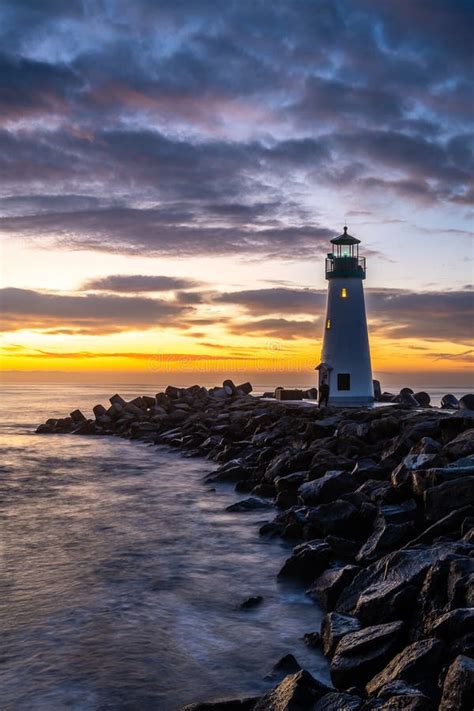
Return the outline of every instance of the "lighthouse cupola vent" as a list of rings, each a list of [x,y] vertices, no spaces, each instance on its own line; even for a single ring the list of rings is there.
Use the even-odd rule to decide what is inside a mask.
[[[359,248],[360,240],[347,233],[347,226],[344,226],[344,233],[331,240],[331,244],[333,245],[332,252],[328,253],[326,260],[326,279],[341,278],[351,278],[353,277],[365,279],[366,273],[366,261],[364,257],[359,257]]]

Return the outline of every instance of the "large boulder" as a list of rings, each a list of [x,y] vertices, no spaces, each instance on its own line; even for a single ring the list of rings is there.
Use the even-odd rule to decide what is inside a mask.
[[[322,540],[316,539],[299,545],[294,548],[292,556],[286,560],[279,573],[279,577],[295,577],[307,581],[312,581],[325,570],[330,559],[331,555],[331,549],[329,545]]]
[[[433,564],[451,558],[456,554],[471,550],[468,544],[447,542],[435,544],[429,547],[417,547],[390,553],[360,572],[344,590],[336,604],[336,611],[343,613],[360,615],[364,624],[375,624],[404,618],[410,605],[420,588],[426,573]]]
[[[306,505],[314,505],[328,503],[340,497],[341,494],[352,491],[356,488],[357,483],[351,475],[345,471],[328,471],[326,474],[318,479],[302,484],[299,489],[299,494],[301,498]]]
[[[440,702],[439,711],[470,711],[474,708],[474,659],[462,655],[458,655],[449,668],[444,683],[442,697]]]
[[[452,642],[462,637],[468,632],[474,633],[474,608],[458,608],[448,612],[435,619],[431,626],[431,633],[438,638],[443,639],[448,642]]]
[[[474,394],[467,394],[460,398],[459,403],[459,407],[464,410],[474,410]]]
[[[244,512],[265,509],[271,508],[273,504],[263,499],[255,497],[250,497],[248,498],[237,502],[226,507],[226,510],[230,512]]]
[[[255,705],[252,711],[302,711],[313,708],[316,701],[330,691],[328,687],[314,679],[306,670],[302,670],[296,673],[286,676],[284,680],[271,691],[263,696]]]
[[[369,695],[378,693],[380,689],[389,683],[399,680],[414,684],[431,697],[437,694],[437,680],[445,652],[445,646],[440,640],[429,638],[411,644],[393,658],[386,667],[367,683],[366,690]]]
[[[464,431],[444,446],[444,452],[453,460],[473,454],[474,454],[474,428],[471,428]]]
[[[306,516],[308,530],[310,537],[331,535],[333,534],[337,535],[349,530],[354,526],[356,527],[360,517],[358,510],[354,505],[347,501],[339,499],[330,503],[314,507],[308,509]]]
[[[247,697],[247,698],[223,700],[212,702],[192,703],[182,708],[182,711],[253,711],[256,703],[259,699],[259,697]]]
[[[372,420],[368,427],[368,435],[371,441],[376,443],[393,437],[399,434],[400,428],[400,420],[392,415],[388,415]]]
[[[459,401],[457,397],[450,393],[448,393],[442,397],[441,402],[441,407],[444,409],[459,409]]]
[[[266,469],[264,475],[266,481],[274,482],[277,478],[306,469],[309,465],[313,456],[311,452],[304,450],[297,450],[290,448],[284,450],[278,454],[271,460]]]
[[[333,655],[339,643],[344,636],[357,631],[361,629],[361,624],[357,618],[333,612],[327,614],[324,618],[321,627],[321,636],[324,654],[330,657]]]
[[[354,565],[346,565],[338,568],[329,568],[317,578],[307,592],[308,595],[322,603],[326,609],[332,609],[343,590],[351,583],[355,576],[362,568]]]
[[[357,554],[356,561],[363,563],[368,563],[373,561],[392,551],[408,540],[413,534],[415,529],[413,523],[407,522],[399,524],[388,523],[383,516],[379,516],[375,522],[373,533],[369,537]]]
[[[380,709],[383,711],[434,711],[433,703],[423,692],[414,685],[408,684],[399,680],[387,684],[378,692],[377,699],[372,706],[368,701],[368,708]]]
[[[431,400],[430,396],[427,392],[423,391],[419,391],[421,392],[416,392],[413,396],[417,402],[421,407],[429,407],[430,405]]]
[[[447,481],[437,486],[428,488],[424,493],[423,497],[424,501],[425,514],[427,521],[437,521],[443,518],[454,509],[462,508],[467,505],[474,504],[474,476],[466,476]]]
[[[341,688],[363,685],[385,666],[399,648],[403,628],[403,624],[400,620],[391,623],[367,627],[345,635],[337,645],[331,664],[331,678],[336,687]]]
[[[357,711],[361,708],[363,701],[359,696],[342,692],[331,692],[324,695],[316,704],[313,708],[313,711]]]

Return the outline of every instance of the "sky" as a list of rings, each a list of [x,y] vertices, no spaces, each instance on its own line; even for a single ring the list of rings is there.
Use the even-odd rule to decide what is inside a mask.
[[[218,381],[222,374],[249,375],[262,382],[311,384],[320,353],[326,289],[324,257],[345,223],[361,241],[361,251],[367,258],[366,297],[374,374],[385,381],[457,384],[472,383],[473,325],[473,240],[472,32],[474,4],[467,0],[67,0],[2,0],[0,7],[0,124],[1,352],[4,379],[117,379]]]

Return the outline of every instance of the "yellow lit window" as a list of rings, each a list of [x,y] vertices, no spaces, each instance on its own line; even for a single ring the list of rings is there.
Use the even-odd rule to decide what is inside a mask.
[[[331,327],[331,320],[329,319],[327,319],[326,324],[326,328],[328,331]]]
[[[343,298],[347,298],[347,290],[345,287],[341,289],[341,297]]]

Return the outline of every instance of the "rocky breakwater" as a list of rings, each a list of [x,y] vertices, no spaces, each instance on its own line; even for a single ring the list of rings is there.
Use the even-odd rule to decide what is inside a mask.
[[[281,536],[295,545],[279,576],[299,579],[312,598],[328,610],[320,630],[309,630],[306,639],[313,646],[320,646],[330,661],[332,689],[320,683],[304,670],[293,671],[263,697],[193,704],[194,711],[229,709],[261,711],[408,709],[454,711],[473,708],[474,590],[474,411],[466,409],[452,412],[407,403],[372,409],[340,409],[293,405],[252,397],[250,384],[238,386],[226,380],[221,388],[168,388],[154,397],[143,396],[128,402],[114,394],[108,407],[96,405],[93,420],[76,410],[65,419],[50,419],[36,430],[40,433],[73,433],[79,435],[113,435],[176,447],[189,456],[205,456],[220,464],[207,481],[235,483],[236,490],[250,495],[236,510],[274,506],[277,516],[262,526],[261,535]]]

